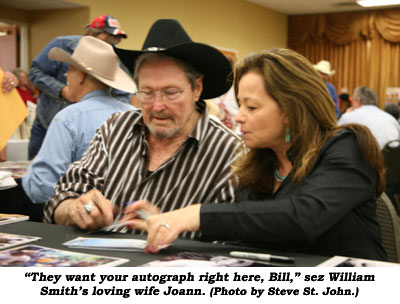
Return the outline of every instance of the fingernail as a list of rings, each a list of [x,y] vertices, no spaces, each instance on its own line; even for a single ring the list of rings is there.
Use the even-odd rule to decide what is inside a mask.
[[[145,249],[147,249],[147,252],[154,253],[152,254],[157,253],[158,253],[159,250],[156,248],[152,246],[149,246]]]

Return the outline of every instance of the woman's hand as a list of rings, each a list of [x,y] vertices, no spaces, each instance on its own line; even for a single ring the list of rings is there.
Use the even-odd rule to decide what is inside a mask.
[[[94,189],[76,199],[65,200],[56,208],[54,217],[57,224],[65,225],[76,226],[84,230],[93,231],[112,224],[114,217],[113,207],[110,201],[105,198],[99,191]]]
[[[200,204],[185,207],[185,208],[162,214],[149,216],[144,223],[143,228],[148,231],[146,252],[156,253],[161,249],[168,247],[183,231],[198,231],[200,228]]]
[[[152,204],[146,200],[135,201],[130,203],[125,207],[123,212],[124,214],[120,221],[121,222],[131,221],[131,227],[137,229],[145,230],[145,225],[143,216],[140,215],[140,212],[146,215],[145,217],[152,215],[160,214],[160,209]]]
[[[4,74],[3,80],[2,83],[2,89],[3,93],[8,93],[18,85],[18,80],[16,76],[12,73],[8,71],[7,70]]]

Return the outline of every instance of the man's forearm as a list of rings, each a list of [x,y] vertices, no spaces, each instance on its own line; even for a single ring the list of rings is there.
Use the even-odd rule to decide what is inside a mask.
[[[29,78],[35,86],[37,88],[43,93],[55,99],[61,99],[60,91],[66,84],[63,83],[57,80],[53,77],[49,75],[43,70],[38,66],[33,63],[29,73]]]

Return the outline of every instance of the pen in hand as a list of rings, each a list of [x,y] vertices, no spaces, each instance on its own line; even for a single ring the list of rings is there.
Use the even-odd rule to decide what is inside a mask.
[[[126,221],[122,222],[118,222],[102,228],[98,230],[92,232],[106,231],[110,231],[116,229],[124,227],[128,224],[127,223]],[[144,209],[140,209],[136,211],[135,212],[141,219],[146,220],[148,216],[152,215],[150,212]],[[132,201],[124,204],[125,206],[126,207],[136,202],[134,201]]]
[[[231,256],[239,258],[253,259],[258,260],[274,262],[287,263],[294,263],[294,258],[290,257],[280,256],[268,254],[256,253],[247,252],[235,251],[231,251],[230,254]]]
[[[144,209],[138,209],[140,210],[136,210],[135,212],[141,219],[146,220],[147,218],[148,217],[152,215],[150,212]],[[127,207],[131,205],[137,201],[131,201],[126,203],[125,202],[125,207]]]

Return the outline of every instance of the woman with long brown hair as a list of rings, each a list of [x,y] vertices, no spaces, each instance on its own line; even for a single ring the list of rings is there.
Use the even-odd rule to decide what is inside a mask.
[[[384,190],[383,160],[378,144],[368,129],[359,125],[347,125],[339,127],[336,120],[335,107],[321,78],[307,59],[292,50],[277,49],[249,55],[236,66],[234,84],[239,106],[239,112],[235,120],[241,124],[242,136],[248,150],[238,159],[233,168],[238,184],[238,202],[233,204],[200,204],[158,215],[156,210],[149,202],[141,201],[131,205],[126,219],[130,218],[136,210],[144,208],[153,213],[146,221],[135,219],[131,221],[133,227],[148,230],[148,251],[157,252],[160,245],[168,245],[184,231],[201,231],[202,239],[240,242],[248,245],[271,249],[291,250],[328,256],[341,255],[374,259],[385,259],[386,255],[381,243],[380,229],[375,211],[377,198]]]

